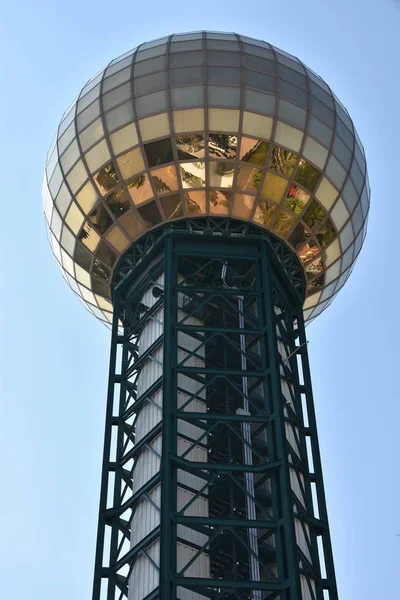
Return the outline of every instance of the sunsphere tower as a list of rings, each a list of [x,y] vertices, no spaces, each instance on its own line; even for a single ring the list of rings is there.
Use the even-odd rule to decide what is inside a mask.
[[[338,600],[322,477],[304,325],[323,311],[346,281],[365,238],[370,193],[363,149],[348,113],[324,81],[294,57],[266,43],[234,34],[202,32],[175,35],[144,44],[116,59],[86,84],[62,119],[48,156],[44,188],[44,210],[50,243],[65,279],[94,315],[112,326],[110,366],[93,600],[179,600],[223,599]]]

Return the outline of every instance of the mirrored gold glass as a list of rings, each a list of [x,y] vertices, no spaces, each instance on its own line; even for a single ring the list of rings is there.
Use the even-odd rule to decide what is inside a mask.
[[[331,220],[328,218],[323,224],[317,233],[316,236],[317,239],[322,248],[326,247],[337,235],[336,231],[333,225]]]
[[[129,246],[130,242],[118,226],[113,226],[106,235],[107,240],[112,246],[116,251],[122,253]]]
[[[205,154],[205,149],[204,136],[195,134],[189,134],[185,135],[180,135],[175,138],[177,150],[178,160],[184,160],[199,159],[204,158]]]
[[[253,163],[259,165],[261,168],[265,165],[269,149],[270,144],[267,142],[258,140],[251,138],[246,137],[242,137],[240,149],[240,160]]]
[[[206,210],[206,196],[204,191],[185,191],[184,195],[186,207],[186,211],[189,216],[193,215],[201,214],[205,214]]]
[[[150,168],[163,164],[167,163],[172,162],[173,158],[172,147],[170,138],[164,138],[164,139],[149,143],[144,145],[145,151],[147,158],[148,164]]]
[[[261,192],[264,197],[277,203],[281,201],[284,196],[287,187],[288,181],[273,173],[268,172],[262,186],[262,192]]]
[[[116,219],[123,215],[131,206],[129,199],[124,189],[118,187],[115,191],[111,192],[105,199],[106,204],[113,214]]]
[[[228,188],[232,187],[233,180],[234,174],[234,169],[235,165],[234,161],[210,161],[209,166],[209,185],[215,187],[223,187]]]
[[[210,213],[215,214],[228,214],[230,206],[231,198],[231,192],[227,192],[219,190],[209,190],[209,207]]]
[[[288,239],[289,242],[296,250],[303,245],[310,235],[310,232],[304,226],[300,221],[296,226],[290,235]]]
[[[96,184],[101,194],[103,195],[120,183],[118,174],[117,173],[114,164],[111,162],[105,166],[97,173],[93,177]]]
[[[262,170],[251,166],[240,165],[238,171],[236,182],[236,186],[240,189],[252,193],[256,194],[260,186],[262,177]]]
[[[179,167],[182,183],[183,188],[190,188],[205,187],[205,162],[198,161],[200,162],[186,163],[181,163]]]
[[[139,205],[149,199],[154,195],[147,173],[143,173],[135,177],[128,182],[126,184],[129,194],[133,200],[134,204]]]
[[[316,242],[313,238],[310,238],[304,246],[299,252],[299,257],[302,263],[304,264],[308,262],[314,258],[320,251],[319,247]]]
[[[97,231],[101,234],[105,233],[105,231],[112,225],[112,220],[109,214],[105,208],[102,203],[99,203],[93,211],[89,214],[89,220],[94,227],[96,227]]]
[[[86,215],[88,214],[95,204],[98,198],[98,194],[90,181],[89,181],[76,196],[76,200]]]
[[[310,198],[310,195],[295,184],[292,184],[289,189],[287,196],[284,203],[284,207],[296,214],[301,214],[305,205],[306,205]]]
[[[160,198],[160,203],[164,213],[167,219],[174,219],[183,216],[183,212],[181,199],[180,194],[174,194]]]
[[[162,219],[157,205],[155,201],[153,201],[137,209],[146,225],[150,228],[160,223]]]
[[[317,201],[313,200],[306,211],[303,217],[304,222],[314,231],[317,229],[322,221],[326,216],[326,212],[320,205]]]
[[[296,218],[285,211],[281,210],[273,226],[272,225],[272,230],[281,237],[285,237],[291,229],[296,219]]]
[[[163,168],[151,171],[154,186],[157,193],[161,194],[178,189],[178,181],[176,168],[173,164],[169,166]]]
[[[264,226],[268,226],[274,217],[277,209],[276,205],[270,202],[265,201],[264,199],[260,199],[257,206],[252,220],[256,223]]]
[[[121,174],[124,179],[128,179],[134,175],[144,170],[145,168],[141,150],[139,147],[138,147],[130,151],[117,158],[117,163],[120,170]]]
[[[138,214],[132,211],[126,213],[120,218],[118,222],[121,227],[130,238],[131,240],[135,240],[141,234],[145,231],[145,226]]]
[[[298,166],[295,177],[296,182],[304,187],[311,192],[313,192],[319,180],[321,174],[319,170],[314,167],[309,163],[303,159],[301,159]]]
[[[253,206],[255,201],[255,197],[248,195],[235,193],[233,201],[232,216],[238,218],[245,219],[249,219],[252,212]]]
[[[272,151],[271,156],[269,162],[269,169],[287,177],[290,177],[293,172],[295,166],[297,161],[297,154],[291,150],[287,150],[278,146],[274,145]]]
[[[93,252],[95,251],[100,240],[100,237],[94,229],[89,222],[86,222],[83,227],[80,233],[79,238],[86,247]]]
[[[237,146],[237,135],[217,134],[209,134],[208,139],[208,152],[210,158],[231,159],[235,158],[236,154]]]

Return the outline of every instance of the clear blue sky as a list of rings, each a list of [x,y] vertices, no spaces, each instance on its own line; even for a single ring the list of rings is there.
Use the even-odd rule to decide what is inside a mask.
[[[400,84],[399,55],[400,3],[393,0],[280,1],[275,0],[178,2],[79,1],[59,2],[25,0],[3,3],[0,18],[0,149],[2,166],[2,306],[0,463],[2,491],[0,495],[0,598],[18,600],[89,600],[91,594],[99,489],[110,332],[85,311],[64,282],[48,247],[41,210],[41,189],[45,156],[61,115],[87,79],[111,59],[140,43],[173,32],[207,29],[234,31],[268,41],[299,57],[326,80],[351,113],[366,150],[372,190],[372,206],[366,243],[350,280],[329,309],[308,328],[309,347],[334,554],[341,600],[393,600],[400,597],[400,550],[399,477],[400,401],[398,369],[400,347],[398,253],[397,194]]]

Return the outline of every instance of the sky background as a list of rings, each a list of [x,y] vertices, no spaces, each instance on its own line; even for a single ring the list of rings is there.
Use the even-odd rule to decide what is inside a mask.
[[[268,41],[298,57],[325,79],[350,112],[366,150],[372,194],[368,236],[351,278],[331,306],[308,328],[309,348],[331,532],[340,600],[393,600],[400,597],[400,562],[399,461],[400,417],[399,369],[400,335],[398,308],[399,287],[397,204],[400,77],[399,56],[400,3],[393,0],[280,1],[275,0],[178,2],[76,1],[62,2],[22,0],[18,3],[4,2],[0,13],[0,164],[2,168],[2,278],[0,452],[0,598],[18,600],[89,600],[91,593],[97,521],[110,336],[108,330],[87,313],[65,283],[48,246],[41,209],[41,190],[46,153],[62,114],[86,81],[109,61],[138,44],[170,33],[204,29],[233,31]]]

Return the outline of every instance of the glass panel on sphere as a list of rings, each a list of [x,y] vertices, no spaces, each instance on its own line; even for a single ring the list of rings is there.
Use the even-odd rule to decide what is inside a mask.
[[[237,68],[209,66],[207,68],[207,83],[214,83],[226,85],[240,85],[241,75],[241,70]]]
[[[72,202],[70,207],[66,216],[65,222],[74,233],[77,234],[84,220],[84,216],[80,210],[75,202]]]
[[[138,148],[133,149],[117,158],[117,163],[122,176],[124,179],[128,179],[134,175],[144,170],[145,166],[140,147],[136,147]]]
[[[89,216],[89,220],[93,226],[95,226],[98,232],[102,234],[111,226],[112,220],[109,214],[101,202],[100,202],[90,214]]]
[[[304,187],[311,192],[313,192],[319,180],[321,174],[319,170],[314,167],[309,163],[301,158],[295,176],[295,181]]]
[[[173,41],[170,46],[170,53],[178,52],[193,51],[202,49],[202,44],[203,44],[202,40],[195,40],[191,41]]]
[[[354,137],[353,133],[348,130],[350,129],[348,129],[340,118],[337,118],[336,123],[336,130],[344,142],[348,147],[351,150],[353,150],[354,142]]]
[[[296,250],[303,245],[305,241],[309,238],[310,232],[306,229],[302,223],[298,223],[290,235],[288,239],[289,242]]]
[[[178,159],[181,160],[186,160],[204,158],[205,153],[205,149],[204,136],[195,134],[188,134],[175,137]]]
[[[337,234],[333,225],[332,221],[328,218],[321,227],[317,233],[316,237],[321,247],[324,248],[335,238]]]
[[[76,198],[77,201],[84,213],[87,215],[95,204],[98,198],[97,192],[89,180],[87,183],[77,195]]]
[[[87,270],[83,269],[76,263],[75,268],[76,278],[78,282],[84,284],[82,285],[90,286],[90,276]],[[94,297],[88,289],[83,287],[79,286],[83,297],[88,301],[95,301]],[[89,294],[86,297],[86,291]]]
[[[338,192],[327,179],[323,177],[320,182],[316,190],[315,194],[317,198],[326,209],[329,210],[338,196]]]
[[[326,211],[319,205],[320,204],[313,199],[310,205],[305,213],[303,217],[304,222],[314,231],[318,228],[320,224],[326,216]]]
[[[90,271],[91,267],[92,259],[92,252],[77,241],[75,249],[74,259],[77,264],[87,271]]]
[[[103,99],[104,103],[104,95],[111,90],[123,84],[128,81],[129,81],[131,72],[131,68],[130,66],[126,68],[119,71],[119,72],[104,79],[102,89]]]
[[[209,38],[207,41],[207,50],[218,50],[234,52],[239,52],[240,49],[238,41],[211,40]]]
[[[49,182],[48,187],[51,194],[52,198],[56,197],[60,188],[63,178],[61,170],[59,164],[57,163],[52,176]]]
[[[276,82],[274,77],[269,75],[256,72],[245,69],[244,72],[244,85],[250,87],[268,92],[275,93]]]
[[[295,223],[296,217],[282,210],[281,210],[278,215],[277,219],[271,229],[278,235],[284,238],[289,232]]]
[[[341,194],[344,201],[350,213],[354,210],[359,198],[359,195],[350,179],[348,179],[345,184]]]
[[[310,238],[302,248],[299,252],[298,255],[302,263],[304,264],[315,257],[320,251],[319,247],[314,239]]]
[[[157,193],[161,194],[178,189],[178,179],[175,165],[171,165],[166,167],[165,167],[151,171],[154,187]]]
[[[346,250],[349,246],[349,245],[353,243],[355,237],[354,234],[351,220],[349,220],[341,232],[339,238],[340,236],[340,242],[342,250],[342,252]]]
[[[146,118],[139,121],[139,125],[142,138],[142,141],[145,142],[152,139],[164,136],[169,135],[170,131],[168,117],[166,113]]]
[[[160,223],[162,219],[159,210],[155,201],[153,201],[139,208],[138,210],[142,218],[146,225],[150,228]]]
[[[342,270],[346,270],[351,264],[353,257],[354,246],[351,246],[344,254],[342,258],[341,267]]]
[[[308,93],[305,91],[285,81],[280,80],[279,87],[279,92],[280,96],[301,106],[308,109]]]
[[[77,126],[78,132],[82,130],[90,123],[97,118],[100,114],[100,105],[99,100],[94,101],[90,106],[77,116]]]
[[[173,111],[173,122],[175,133],[198,131],[204,130],[204,109],[193,109],[191,110]]]
[[[249,111],[253,111],[258,112],[269,115],[273,115],[275,110],[276,97],[273,95],[245,88],[244,93],[244,108]]]
[[[61,155],[75,137],[75,123],[73,122],[68,128],[62,136],[62,137],[58,139],[58,154]],[[52,170],[49,162],[47,168],[48,175],[52,175]],[[57,153],[54,153],[54,166],[57,159]]]
[[[183,188],[190,188],[205,187],[205,162],[199,161],[198,162],[188,163],[181,163],[179,167],[182,183]]]
[[[251,193],[256,194],[260,186],[262,178],[262,170],[251,166],[240,165],[236,181],[236,186],[240,189]]]
[[[358,234],[363,225],[363,217],[360,203],[354,211],[353,215],[352,216],[353,227],[356,235]]]
[[[129,193],[134,203],[134,204],[138,205],[151,198],[154,194],[147,173],[144,173],[133,178],[133,179],[126,183]]]
[[[233,53],[221,51],[214,51],[210,50],[212,51],[207,51],[206,58],[206,63],[209,65],[222,65],[236,67],[241,67],[241,55],[237,53]]]
[[[251,135],[258,138],[263,138],[270,139],[272,130],[273,120],[272,118],[244,111],[243,116],[242,132],[245,134]]]
[[[345,223],[349,217],[349,213],[342,199],[339,198],[331,212],[331,216],[334,223],[337,229],[340,230]]]
[[[209,129],[214,131],[237,132],[239,127],[239,114],[240,114],[238,110],[227,110],[214,108],[210,108],[208,112]]]
[[[145,95],[166,88],[168,84],[166,71],[161,71],[161,72],[144,76],[139,78],[134,78],[133,91],[135,97]]]
[[[88,178],[87,173],[82,161],[80,159],[67,176],[66,179],[69,186],[72,194],[76,192]]]
[[[279,203],[283,197],[285,193],[288,184],[287,180],[273,173],[269,172],[266,175],[262,188],[262,194],[264,197],[277,203]]]
[[[63,118],[59,126],[58,131],[58,137],[59,139],[70,125],[74,119],[76,110],[76,105],[74,101],[72,105],[68,112]]]
[[[112,305],[109,301],[104,298],[100,296],[96,296],[96,300],[97,300],[99,306],[103,309],[110,311],[112,311]],[[107,286],[105,287],[106,291],[103,295],[107,297],[109,295],[109,291]],[[103,292],[98,292],[101,293]]]
[[[170,70],[169,75],[169,81],[171,86],[187,85],[196,84],[201,84],[203,81],[203,69],[200,65],[196,67],[190,67],[175,69]]]
[[[74,263],[69,255],[62,249],[61,248],[62,264],[64,269],[74,277],[75,275]],[[74,289],[73,285],[71,283],[71,287]],[[76,287],[76,283],[74,279],[73,282],[75,282]]]
[[[340,246],[338,239],[335,239],[325,250],[325,263],[327,267],[336,261],[339,257],[341,253]]]
[[[94,275],[105,281],[108,281],[111,277],[111,273],[110,269],[96,258],[94,258],[92,271]]]
[[[306,275],[309,280],[322,273],[324,269],[323,264],[322,258],[318,258],[315,260],[307,266],[306,271]]]
[[[55,205],[58,211],[63,218],[67,209],[71,200],[71,196],[64,182],[61,187],[55,200]]]
[[[75,243],[75,238],[68,228],[67,228],[65,224],[62,229],[61,240],[61,245],[71,257],[73,254]]]
[[[106,239],[109,243],[117,252],[122,253],[124,252],[130,243],[130,242],[126,237],[118,226],[113,226],[106,235]]]
[[[107,128],[110,132],[115,130],[121,127],[127,123],[133,120],[133,112],[132,103],[133,102],[129,101],[106,113],[105,118]]]
[[[104,136],[104,132],[102,124],[101,119],[98,119],[95,121],[79,134],[79,139],[81,146],[83,152],[85,152],[89,147],[93,145]]]
[[[180,34],[174,34],[172,37],[172,44],[176,42],[192,40],[198,40],[203,38],[203,33],[201,32],[192,32],[194,33]]]
[[[122,216],[119,220],[120,225],[130,238],[131,240],[135,240],[145,230],[145,226],[143,222],[140,218],[138,214],[132,211],[129,211]]]
[[[254,203],[256,197],[245,194],[239,194],[235,193],[233,201],[232,216],[241,219],[249,219],[252,212]]]
[[[86,247],[93,253],[96,249],[100,240],[100,237],[90,223],[86,222],[83,227],[79,235],[79,238]]]
[[[77,104],[77,113],[81,112],[86,108],[97,98],[98,98],[100,89],[100,85],[98,84],[90,91],[82,97],[79,100]]]
[[[232,187],[234,172],[235,165],[234,161],[209,161],[209,185],[215,187],[223,187],[227,188]]]
[[[240,149],[240,160],[258,165],[262,167],[265,165],[269,149],[270,143],[258,140],[252,138],[242,137]]]
[[[322,170],[325,164],[328,154],[328,150],[312,138],[309,135],[306,139],[304,147],[302,154],[309,160]]]
[[[169,219],[173,219],[178,218],[183,216],[183,212],[181,198],[179,194],[174,194],[160,198],[160,203],[166,218]]]
[[[301,214],[305,206],[308,202],[310,198],[310,194],[301,189],[300,187],[295,184],[292,184],[289,189],[286,199],[284,203],[285,208],[296,214]]]
[[[275,215],[277,209],[275,205],[262,199],[260,199],[257,206],[253,217],[253,221],[261,225],[267,226],[272,220]]]
[[[103,111],[107,111],[116,106],[130,99],[131,95],[131,86],[130,81],[104,95],[102,99],[103,101]]]
[[[100,166],[108,162],[111,158],[108,148],[107,143],[105,139],[104,139],[95,146],[84,155],[88,167],[91,173],[92,172],[96,171]]]
[[[295,70],[284,65],[280,64],[279,71],[279,76],[286,81],[297,86],[298,87],[304,90],[308,90],[307,82],[307,78],[303,75]]]
[[[108,77],[117,72],[121,70],[126,68],[131,65],[133,56],[134,50],[132,50],[120,56],[113,60],[106,70],[105,76]]]
[[[98,248],[97,255],[98,259],[103,263],[108,266],[112,268],[117,258],[117,255],[110,247],[105,241],[101,241]],[[94,268],[93,271],[95,273]]]
[[[53,210],[53,211],[50,228],[53,233],[58,240],[60,237],[61,229],[62,225],[62,221],[59,214],[58,214],[57,210]]]
[[[236,154],[237,146],[237,135],[221,134],[216,133],[214,134],[209,134],[208,139],[208,152],[210,158],[222,158],[231,159],[235,158]]]
[[[233,108],[240,107],[240,88],[226,87],[218,86],[214,85],[212,86],[208,86],[207,90],[208,94],[208,102],[209,106],[222,106],[229,107]]]
[[[186,67],[204,64],[203,63],[204,59],[203,53],[198,51],[190,52],[179,52],[170,54],[169,59],[169,68]]]
[[[135,63],[159,56],[165,54],[166,50],[166,46],[164,43],[163,45],[157,46],[153,48],[142,50],[138,52],[137,53],[135,57]]]
[[[228,214],[230,206],[231,200],[231,192],[229,192],[218,190],[209,190],[209,212],[212,214]]]
[[[351,178],[353,182],[358,194],[360,194],[364,184],[364,178],[362,173],[356,161],[353,161],[353,163],[350,172]]]
[[[138,143],[138,139],[137,134],[136,127],[135,123],[132,123],[112,134],[111,133],[110,140],[111,144],[114,154],[118,155],[125,150],[134,146]]]
[[[170,91],[171,100],[171,104],[173,108],[188,108],[200,106],[203,106],[204,102],[204,89],[202,85],[196,86],[190,86],[179,88],[172,88]]]
[[[201,191],[185,191],[184,195],[186,207],[186,211],[188,215],[205,214],[206,210],[206,197],[205,192]]]
[[[164,70],[166,68],[167,60],[165,55],[163,55],[134,65],[134,79],[148,74],[153,73]]]
[[[247,68],[253,70],[259,71],[265,73],[269,73],[275,75],[276,73],[276,62],[272,60],[264,59],[263,58],[248,54],[243,54],[243,65]]]
[[[310,81],[310,88],[311,94],[317,98],[321,102],[326,105],[326,106],[332,110],[334,109],[334,104],[333,99],[331,95],[325,91],[318,85],[313,81]]]
[[[168,107],[168,102],[166,90],[162,90],[157,92],[136,98],[135,101],[136,111],[138,118],[143,118],[155,113],[161,113],[166,111]]]
[[[116,219],[123,215],[124,213],[128,211],[131,206],[129,199],[124,189],[119,186],[116,190],[112,192],[105,198],[105,202],[108,207]]]
[[[254,55],[263,58],[271,60],[276,60],[273,53],[269,46],[261,46],[260,44],[256,44],[253,42],[248,43],[243,43],[243,53]]]
[[[290,150],[286,150],[278,146],[274,145],[272,151],[269,161],[269,169],[287,177],[290,177],[294,169],[297,162],[297,154]]]
[[[164,138],[164,139],[149,143],[144,145],[145,152],[147,157],[148,164],[150,168],[156,166],[163,164],[168,163],[173,161],[173,157],[171,139],[169,138]]]
[[[101,194],[104,194],[120,183],[119,178],[113,163],[111,162],[105,166],[97,173],[92,176]]]
[[[306,120],[307,111],[283,99],[280,99],[279,104],[278,114],[279,118],[300,129],[304,129]]]
[[[334,141],[332,149],[334,155],[345,168],[345,169],[349,169],[351,162],[352,157],[352,153],[343,142],[340,137],[336,134],[335,135]]]
[[[299,153],[303,137],[303,132],[288,125],[278,120],[275,135],[275,142],[280,145],[285,146]]]
[[[327,125],[333,128],[334,124],[334,112],[327,107],[326,105],[321,102],[315,97],[311,95],[311,113],[317,117]]]
[[[309,115],[308,127],[308,131],[311,136],[327,147],[331,146],[330,145],[333,133],[332,129],[323,123],[318,119],[312,115]]]

